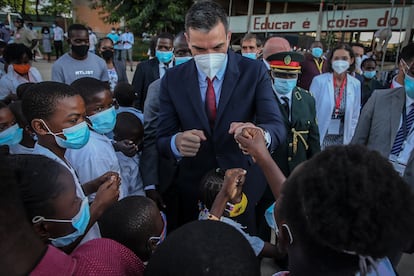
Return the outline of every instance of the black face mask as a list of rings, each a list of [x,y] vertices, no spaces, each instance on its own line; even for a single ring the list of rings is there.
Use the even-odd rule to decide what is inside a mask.
[[[106,50],[101,53],[103,58],[106,60],[108,60],[112,59],[114,54],[113,51],[109,50]]]
[[[89,48],[89,46],[87,45],[78,45],[80,46],[71,45],[71,49],[74,54],[79,57],[85,57],[87,55]]]

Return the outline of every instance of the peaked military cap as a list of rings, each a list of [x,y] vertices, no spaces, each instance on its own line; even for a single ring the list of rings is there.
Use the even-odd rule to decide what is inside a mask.
[[[275,72],[290,73],[299,73],[301,72],[301,68],[300,64],[304,59],[303,55],[299,53],[295,52],[281,52],[269,56],[267,59],[268,64],[269,63],[271,70]]]

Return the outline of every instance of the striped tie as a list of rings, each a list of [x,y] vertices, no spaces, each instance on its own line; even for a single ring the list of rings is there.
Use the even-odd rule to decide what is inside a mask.
[[[402,124],[401,126],[397,133],[393,146],[391,150],[391,154],[398,155],[402,149],[403,142],[404,142],[407,137],[404,137],[404,127]],[[414,121],[414,108],[413,104],[409,107],[411,107],[411,109],[407,116],[406,121],[406,130],[407,136],[411,128]]]

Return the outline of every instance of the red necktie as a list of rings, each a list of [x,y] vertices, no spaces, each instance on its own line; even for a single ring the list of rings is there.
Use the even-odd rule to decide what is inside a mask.
[[[209,119],[210,126],[213,130],[216,117],[216,98],[214,89],[213,85],[214,77],[211,81],[208,77],[207,80],[208,86],[207,88],[205,100],[205,105],[208,119]]]

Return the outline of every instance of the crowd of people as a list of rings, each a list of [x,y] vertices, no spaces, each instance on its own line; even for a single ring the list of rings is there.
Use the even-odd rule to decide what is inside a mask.
[[[0,79],[0,236],[1,267],[6,275],[196,275],[260,275],[260,258],[273,258],[280,269],[275,275],[394,275],[402,254],[414,252],[414,133],[414,42],[403,47],[398,60],[398,72],[389,87],[377,80],[377,60],[365,56],[361,45],[339,44],[327,53],[320,41],[313,42],[307,54],[296,52],[285,38],[274,36],[263,41],[249,32],[240,41],[240,54],[231,50],[231,35],[225,11],[214,1],[198,1],[188,10],[183,31],[176,35],[161,33],[154,39],[153,56],[137,65],[131,84],[126,75],[128,67],[133,71],[132,58],[133,35],[127,27],[121,35],[115,29],[99,40],[91,29],[81,24],[71,24],[66,33],[58,26],[42,28],[42,47],[49,61],[54,46],[57,59],[52,65],[51,81],[45,81],[32,63],[37,40],[18,18],[13,43],[4,43],[1,60],[4,71]],[[63,54],[62,45],[66,38],[70,50]]]

